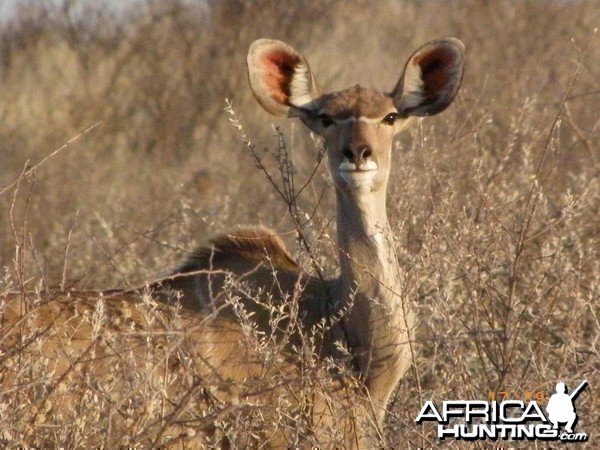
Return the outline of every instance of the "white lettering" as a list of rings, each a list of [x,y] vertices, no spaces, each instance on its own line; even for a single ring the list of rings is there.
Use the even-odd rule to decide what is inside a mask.
[[[443,440],[447,437],[452,437],[458,439],[460,439],[461,435],[460,425],[457,424],[450,428],[446,428],[445,429],[443,425],[438,425],[438,438]]]
[[[465,403],[466,407],[465,412],[465,420],[467,424],[472,423],[473,419],[477,417],[481,417],[483,422],[490,422],[490,403],[485,401],[470,401]]]
[[[530,420],[535,420],[540,421],[546,423],[549,421],[548,420],[540,408],[536,401],[530,401],[527,406],[522,417],[523,422]]]
[[[433,401],[429,400],[430,401],[426,401],[423,407],[418,415],[416,419],[416,423],[419,424],[426,420],[434,420],[440,423],[444,422],[437,409]],[[432,411],[427,414],[428,409]]]
[[[524,407],[524,401],[509,400],[503,402],[499,404],[500,410],[499,418],[501,422],[506,423],[518,423],[522,422],[521,416],[516,416],[509,414],[509,409],[518,409],[522,411]]]
[[[520,441],[537,439],[546,441],[557,440],[569,442],[583,442],[588,441],[589,437],[586,433],[573,433],[572,429],[577,417],[574,407],[574,395],[570,393],[568,405],[572,411],[566,418],[562,416],[556,417],[551,414],[550,401],[546,409],[550,415],[546,416],[543,408],[533,399],[527,403],[519,400],[507,400],[502,402],[477,400],[466,401],[462,400],[451,400],[443,401],[438,410],[433,401],[426,401],[416,419],[417,424],[427,421],[437,422],[437,433],[440,440],[448,438],[470,440],[511,440]],[[558,383],[554,397],[565,395],[566,388],[564,383]],[[578,393],[588,384],[586,380],[573,392]],[[559,426],[558,422],[565,423],[567,417],[571,421],[566,425]]]
[[[443,401],[443,419],[444,417],[443,423],[449,423],[451,417],[464,417],[465,413],[465,410],[468,406],[470,402],[468,402],[457,400],[453,400],[449,401]]]

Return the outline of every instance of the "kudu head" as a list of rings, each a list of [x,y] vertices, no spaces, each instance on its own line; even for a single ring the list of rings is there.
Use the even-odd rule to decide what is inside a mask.
[[[264,39],[257,40],[250,47],[248,57],[249,78],[252,91],[265,110],[275,115],[285,117],[298,117],[313,131],[325,139],[331,172],[337,191],[353,196],[385,189],[389,175],[392,145],[394,136],[409,125],[412,117],[432,115],[442,111],[450,104],[458,90],[462,78],[464,65],[464,46],[458,39],[449,38],[431,42],[421,47],[410,57],[398,82],[391,93],[385,94],[357,86],[329,94],[321,94],[308,64],[302,55],[281,41]]]

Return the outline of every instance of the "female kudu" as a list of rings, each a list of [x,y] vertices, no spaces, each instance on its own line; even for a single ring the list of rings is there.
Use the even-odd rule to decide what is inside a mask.
[[[386,404],[411,362],[411,338],[414,321],[409,302],[401,294],[400,272],[386,210],[386,197],[394,136],[408,126],[414,117],[432,115],[444,110],[455,97],[463,74],[464,46],[456,38],[430,42],[412,54],[398,83],[389,95],[355,86],[338,92],[322,94],[304,57],[282,41],[260,39],[251,45],[247,59],[251,89],[265,110],[277,116],[296,117],[325,140],[329,166],[336,193],[340,276],[328,281],[304,272],[294,261],[274,231],[258,227],[246,227],[215,237],[208,246],[201,247],[166,279],[150,288],[163,302],[137,301],[132,293],[116,292],[100,296],[89,294],[32,299],[25,294],[8,295],[3,301],[0,358],[11,362],[8,369],[0,370],[0,388],[14,393],[23,387],[15,355],[34,348],[54,361],[52,373],[45,379],[44,397],[53,399],[47,409],[62,416],[69,388],[91,384],[110,411],[108,422],[118,437],[115,417],[129,417],[122,400],[110,400],[115,392],[131,391],[139,401],[141,383],[131,373],[132,360],[148,369],[147,379],[159,384],[166,413],[155,423],[160,432],[136,437],[152,443],[166,442],[167,435],[188,443],[192,438],[202,443],[225,417],[259,411],[276,425],[260,429],[273,446],[304,442],[316,445],[370,446],[380,443]],[[170,307],[173,292],[183,308]],[[308,347],[315,358],[303,355]],[[283,350],[273,357],[272,348]]]

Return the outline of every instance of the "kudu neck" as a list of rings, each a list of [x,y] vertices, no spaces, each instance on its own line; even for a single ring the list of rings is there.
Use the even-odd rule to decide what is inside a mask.
[[[361,271],[367,274],[374,274],[376,279],[382,276],[387,279],[390,265],[396,267],[396,262],[393,241],[387,216],[385,188],[377,191],[357,194],[337,191],[337,219],[338,239],[342,277],[347,276],[349,281],[359,275]]]
[[[387,193],[383,190],[353,196],[343,192],[337,191],[338,210],[337,221],[341,273],[339,281],[342,301],[349,309],[344,318],[344,324],[350,350],[359,369],[361,378],[373,402],[376,419],[381,425],[386,405],[399,380],[410,364],[408,329],[412,326],[412,314],[401,298],[400,273],[395,251],[395,243],[387,217],[385,200]]]

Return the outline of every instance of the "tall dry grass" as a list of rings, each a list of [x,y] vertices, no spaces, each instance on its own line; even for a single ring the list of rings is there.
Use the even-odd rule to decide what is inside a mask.
[[[0,265],[3,269],[0,293],[10,290],[82,289],[140,285],[171,266],[208,235],[241,223],[263,223],[278,229],[295,249],[288,208],[258,169],[223,110],[229,98],[251,140],[275,153],[279,146],[270,122],[280,126],[300,181],[310,178],[320,149],[298,124],[276,121],[260,111],[246,86],[245,55],[250,41],[260,37],[280,38],[303,50],[324,89],[336,90],[357,82],[383,90],[392,88],[410,51],[427,40],[449,35],[459,37],[467,47],[467,72],[457,101],[446,113],[418,124],[398,140],[388,203],[405,277],[405,290],[417,309],[419,357],[391,403],[386,437],[393,446],[470,448],[478,443],[438,442],[433,428],[413,422],[425,399],[485,399],[491,391],[551,393],[557,380],[573,386],[586,377],[591,385],[578,401],[579,429],[591,435],[590,449],[600,434],[598,398],[594,394],[599,385],[600,217],[599,145],[600,109],[600,39],[596,34],[600,13],[595,1],[460,1],[304,2],[234,1],[186,2],[145,2],[122,17],[94,7],[94,2],[64,2],[59,8],[32,1],[0,29]],[[331,188],[322,168],[298,200],[298,208],[312,216],[315,241],[325,272],[334,273],[334,246],[317,231],[324,229],[334,237]],[[27,402],[16,396],[1,396],[0,429],[26,433],[14,419]],[[89,428],[101,417],[91,409],[81,411]],[[266,169],[277,176],[277,162],[266,151]],[[307,256],[298,249],[298,258],[310,270]],[[10,443],[9,436],[0,434],[0,443]]]

